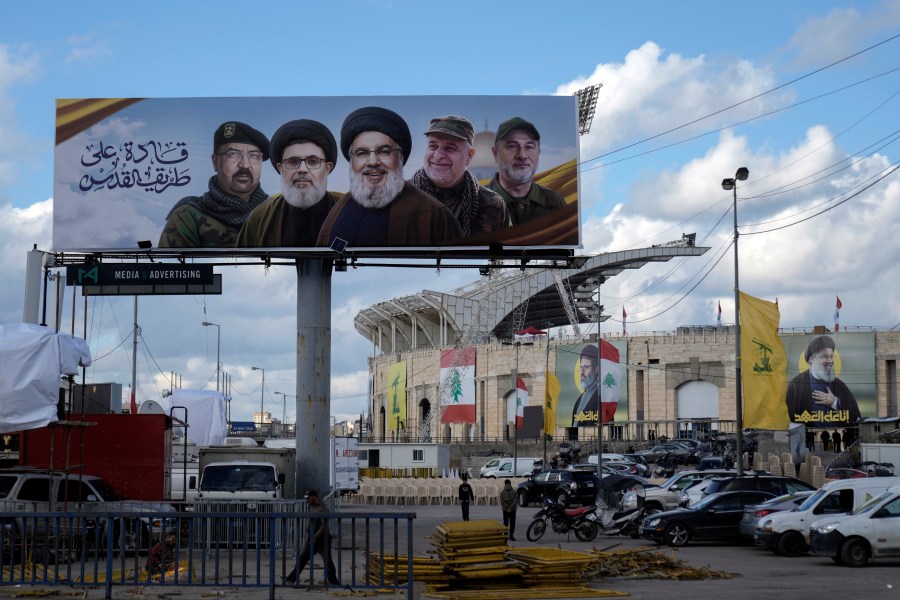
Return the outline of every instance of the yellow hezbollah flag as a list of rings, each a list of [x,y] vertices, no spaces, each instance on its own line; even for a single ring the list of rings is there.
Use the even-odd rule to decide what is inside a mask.
[[[556,427],[556,415],[558,402],[560,391],[560,383],[558,378],[548,370],[546,373],[546,397],[544,409],[544,430],[545,434],[554,435]]]
[[[388,370],[388,383],[386,392],[387,406],[387,429],[392,431],[404,428],[407,416],[406,391],[406,377],[407,379],[406,361],[401,361],[390,366]]]
[[[779,311],[776,304],[740,292],[740,355],[742,376],[744,427],[775,430],[788,430],[789,418],[786,405],[787,371],[787,361],[784,349],[777,332],[780,319]]]

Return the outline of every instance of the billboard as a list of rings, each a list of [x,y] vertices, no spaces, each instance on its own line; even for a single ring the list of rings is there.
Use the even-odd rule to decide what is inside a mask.
[[[786,400],[789,420],[811,427],[837,428],[854,423],[861,418],[875,417],[877,413],[875,390],[875,337],[873,332],[865,333],[830,333],[826,335],[799,335],[781,336],[787,358],[787,389]]]
[[[560,386],[557,407],[557,427],[596,427],[599,407],[604,423],[628,420],[627,393],[627,341],[623,339],[602,340],[602,348],[598,354],[597,343],[558,346],[556,352],[556,373]]]
[[[360,254],[399,250],[419,253],[440,248],[484,254],[490,249],[573,249],[581,245],[579,224],[577,106],[573,96],[408,96],[396,97],[155,98],[58,100],[54,173],[53,251],[138,252],[138,241],[151,241],[154,251],[176,252],[184,255],[269,253],[274,249],[313,252],[348,250]]]

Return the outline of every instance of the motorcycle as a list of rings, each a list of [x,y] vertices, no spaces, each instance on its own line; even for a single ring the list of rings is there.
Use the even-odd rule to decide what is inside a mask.
[[[554,532],[562,534],[575,533],[576,538],[583,542],[589,542],[595,539],[599,531],[598,523],[589,517],[596,511],[596,506],[592,505],[569,509],[556,503],[552,498],[545,498],[543,502],[543,508],[536,514],[534,519],[529,525],[526,532],[527,539],[532,542],[538,541],[544,534],[549,524]]]
[[[653,473],[655,477],[663,477],[667,478],[672,476],[674,474],[677,467],[678,461],[675,455],[671,453],[666,453],[664,456],[658,459],[654,468]]]
[[[599,529],[599,534],[608,535],[622,534],[635,538],[639,537],[639,526],[646,515],[645,500],[646,493],[642,480],[626,475],[607,475],[602,480],[598,488],[596,510],[589,514],[588,518],[596,522]]]

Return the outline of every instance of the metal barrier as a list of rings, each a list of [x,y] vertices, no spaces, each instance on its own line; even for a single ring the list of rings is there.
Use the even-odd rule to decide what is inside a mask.
[[[200,510],[163,514],[116,512],[90,514],[0,512],[0,586],[19,585],[61,586],[68,585],[105,585],[105,598],[111,598],[113,586],[199,586],[268,587],[270,600],[274,600],[275,589],[296,565],[303,550],[310,550],[308,586],[332,588],[407,588],[408,598],[412,593],[413,522],[416,513],[332,512],[311,514],[298,509],[300,502],[257,503],[253,513],[246,510],[227,512]],[[340,584],[328,584],[322,557],[313,552],[312,539],[313,519],[324,519],[338,544],[330,550]],[[406,556],[405,568],[398,562],[388,569],[383,562],[369,559],[389,553]],[[161,569],[151,569],[152,564],[162,565]]]

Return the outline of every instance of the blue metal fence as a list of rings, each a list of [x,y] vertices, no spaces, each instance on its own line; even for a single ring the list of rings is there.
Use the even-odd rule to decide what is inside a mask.
[[[295,510],[286,502],[256,503],[240,511],[214,512],[204,510],[159,514],[125,512],[71,513],[0,512],[0,586],[29,584],[42,586],[105,585],[105,598],[111,598],[113,586],[220,586],[268,588],[272,600],[277,586],[288,585],[283,579],[297,564],[298,555],[312,539],[313,517],[307,512]],[[309,587],[404,588],[412,595],[413,521],[416,513],[331,512],[314,514],[315,519],[325,519],[334,540],[331,551],[340,585],[329,584],[321,556],[313,553],[305,572],[310,575]],[[386,571],[384,561],[369,559],[386,555],[406,556],[405,564],[398,561]],[[150,558],[156,552],[163,567],[159,572],[150,572]],[[172,544],[167,558],[165,541],[168,536]]]

